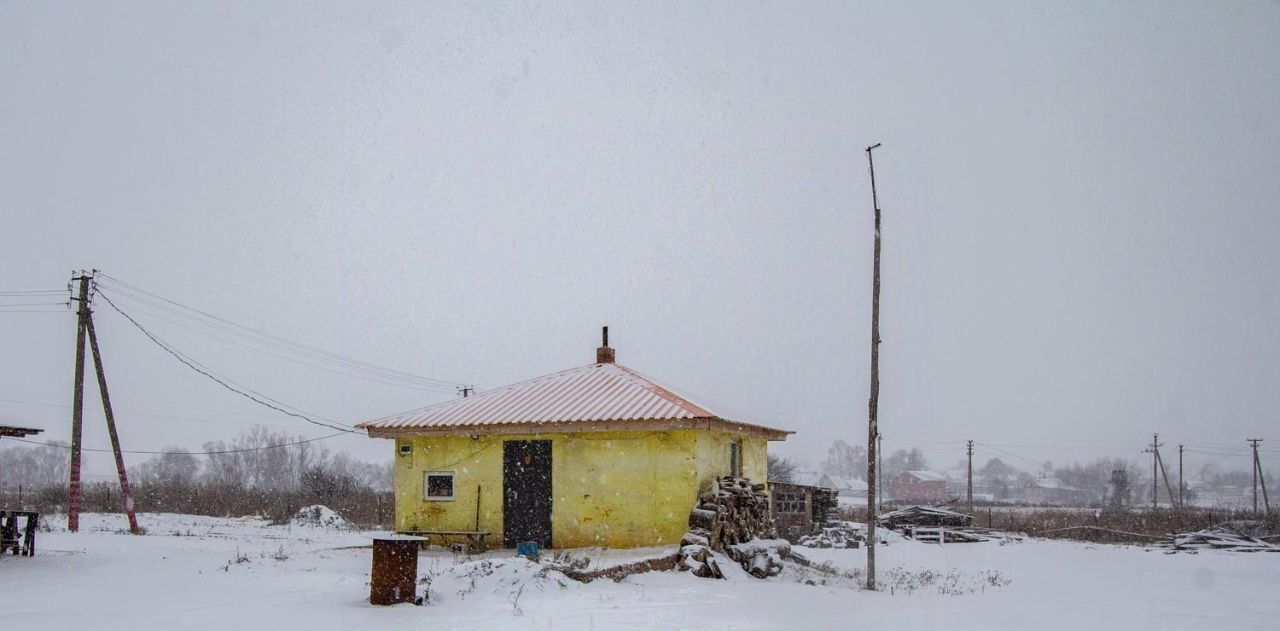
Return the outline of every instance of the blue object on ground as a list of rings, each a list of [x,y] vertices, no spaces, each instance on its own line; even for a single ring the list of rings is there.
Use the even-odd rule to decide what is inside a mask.
[[[516,553],[518,556],[522,556],[533,559],[537,557],[539,552],[538,542],[534,541],[526,541],[524,542],[518,542],[516,548]]]

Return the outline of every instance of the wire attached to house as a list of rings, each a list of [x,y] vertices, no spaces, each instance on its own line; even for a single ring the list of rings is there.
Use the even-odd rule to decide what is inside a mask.
[[[254,345],[247,348],[320,369],[397,386],[452,393],[466,384],[423,376],[381,366],[335,354],[313,346],[260,331],[175,301],[132,285],[99,271],[100,282],[118,296],[209,329],[237,337]],[[192,329],[187,325],[168,321],[173,324],[227,341],[203,329]],[[289,354],[307,361],[282,356],[265,349]]]
[[[242,386],[237,387],[225,380],[216,376],[193,359],[171,347],[151,333],[135,319],[121,309],[105,294],[99,293],[107,304],[141,331],[147,338],[191,369],[217,383],[225,388],[259,404],[287,415],[295,417],[318,426],[350,433],[363,433],[359,431],[335,425],[336,421],[325,422],[317,420],[308,415],[287,409],[288,405]]]

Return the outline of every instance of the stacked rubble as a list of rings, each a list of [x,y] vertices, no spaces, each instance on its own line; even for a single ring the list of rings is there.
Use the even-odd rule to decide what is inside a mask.
[[[813,548],[859,548],[865,540],[865,536],[862,525],[846,521],[831,521],[828,526],[823,526],[820,532],[801,537],[797,543],[798,546]]]
[[[790,545],[778,546],[771,541],[762,544],[757,539],[776,540],[776,530],[771,516],[769,496],[765,484],[753,484],[748,478],[725,476],[712,481],[709,489],[700,496],[698,506],[691,511],[689,518],[690,531],[682,538],[679,569],[691,571],[695,576],[710,578],[723,578],[724,574],[715,560],[713,552],[726,552],[747,571],[761,578],[774,575],[781,569],[781,559],[790,556]],[[749,541],[754,545],[745,546]]]
[[[1280,545],[1272,544],[1260,539],[1245,534],[1234,528],[1222,526],[1194,532],[1173,534],[1169,536],[1168,545],[1175,550],[1182,550],[1215,549],[1248,552],[1280,552]]]

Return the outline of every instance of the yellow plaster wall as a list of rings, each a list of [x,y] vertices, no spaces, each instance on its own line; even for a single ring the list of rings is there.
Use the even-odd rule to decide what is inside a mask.
[[[708,431],[698,431],[698,449],[699,459],[704,465],[700,481],[705,486],[712,478],[729,474],[731,465],[730,444],[735,438],[742,442],[742,476],[749,478],[754,482],[765,482],[767,475],[767,441],[763,438]]]
[[[552,544],[557,548],[598,546],[635,547],[676,543],[686,531],[689,510],[693,507],[700,487],[716,476],[728,473],[730,434],[690,429],[640,432],[600,432],[482,436],[475,440],[465,436],[421,436],[397,439],[395,461],[396,530],[475,530],[479,487],[479,529],[492,533],[487,542],[492,547],[502,546],[503,442],[507,440],[552,440]],[[451,501],[426,501],[423,497],[423,473],[429,471],[454,471],[455,499]],[[765,480],[766,440],[743,436],[744,474],[755,480]],[[414,446],[412,456],[399,456],[398,446],[407,442]]]

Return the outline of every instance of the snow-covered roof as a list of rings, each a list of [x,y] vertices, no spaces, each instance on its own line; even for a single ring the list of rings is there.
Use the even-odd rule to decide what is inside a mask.
[[[678,395],[630,369],[612,362],[586,365],[378,419],[357,424],[372,436],[423,433],[493,432],[503,430],[524,432],[643,428],[652,429],[656,422],[663,428],[709,428],[761,435],[773,440],[782,440],[791,432],[765,426],[728,420]]]
[[[938,472],[922,470],[905,472],[920,481],[947,481],[948,477],[944,474]]]
[[[1053,489],[1065,491],[1079,491],[1080,489],[1067,485],[1056,478],[1052,477],[1042,477],[1033,479],[1032,486],[1047,489]]]

